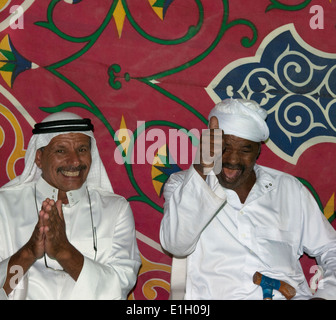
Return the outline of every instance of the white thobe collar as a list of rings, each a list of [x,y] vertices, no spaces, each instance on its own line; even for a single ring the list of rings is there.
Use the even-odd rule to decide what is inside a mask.
[[[256,164],[254,167],[254,169],[256,176],[256,181],[254,185],[250,191],[248,196],[244,204],[241,203],[237,194],[235,191],[223,187],[227,195],[227,199],[228,203],[236,209],[239,210],[244,206],[260,197],[270,191],[276,188],[276,182],[273,176],[267,172],[260,166]]]
[[[37,180],[36,186],[36,190],[46,198],[53,199],[51,200],[57,201],[58,197],[58,189],[54,187],[49,184],[41,177]],[[66,192],[67,198],[68,198],[68,202],[67,206],[72,207],[85,197],[86,197],[86,181],[79,189]]]
[[[267,172],[260,166],[256,164],[254,168],[254,170],[256,174],[256,181],[255,185],[257,185],[258,189],[259,189],[264,193],[266,193],[272,190],[277,187],[275,178]]]

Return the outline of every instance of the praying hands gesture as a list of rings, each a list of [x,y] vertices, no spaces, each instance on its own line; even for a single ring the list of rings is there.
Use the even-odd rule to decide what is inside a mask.
[[[23,273],[26,273],[31,266],[35,263],[35,261],[41,258],[46,254],[52,259],[55,259],[74,280],[77,280],[84,262],[84,257],[68,240],[66,234],[66,227],[62,210],[62,203],[61,199],[56,202],[53,200],[47,199],[42,203],[42,207],[39,213],[39,218],[31,237],[27,243],[15,254],[10,259],[7,270],[7,278],[4,286],[7,296],[13,289],[10,284],[10,278],[9,271],[13,265],[20,265],[23,269]]]
[[[67,238],[64,218],[62,210],[62,203],[59,199],[55,204],[55,200],[46,199],[42,204],[42,208],[39,214],[39,234],[43,237],[44,241],[44,252],[52,259],[60,260],[63,254],[68,251],[68,247],[71,246]]]
[[[46,253],[49,257],[57,260],[56,253],[60,252],[59,248],[67,243],[68,243],[65,230],[65,224],[61,204],[61,200],[56,202],[47,198],[44,202],[43,200],[41,211],[39,213],[39,219],[36,225],[32,235],[26,246],[30,251],[32,256],[36,260],[41,258]]]

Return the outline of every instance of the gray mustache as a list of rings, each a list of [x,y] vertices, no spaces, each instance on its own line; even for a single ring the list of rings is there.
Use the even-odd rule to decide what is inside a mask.
[[[57,172],[66,171],[73,172],[77,171],[86,170],[87,168],[87,166],[85,165],[80,165],[76,167],[72,166],[68,167],[61,167],[57,168]]]

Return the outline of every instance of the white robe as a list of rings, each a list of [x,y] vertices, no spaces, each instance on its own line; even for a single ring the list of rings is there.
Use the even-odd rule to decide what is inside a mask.
[[[172,175],[165,185],[164,195],[165,199],[164,214],[160,229],[160,238],[163,248],[177,257],[187,256],[186,288],[185,299],[262,299],[262,289],[253,283],[252,278],[255,272],[258,271],[269,277],[287,282],[297,290],[296,299],[304,299],[313,297],[310,290],[301,267],[299,259],[304,252],[311,256],[315,257],[324,270],[323,278],[315,295],[328,299],[336,299],[336,232],[320,211],[316,202],[310,193],[296,178],[272,169],[255,165],[257,180],[244,204],[241,204],[237,194],[232,190],[222,188],[214,175],[208,176],[206,183],[191,166],[189,170]],[[274,299],[284,299],[279,291],[273,290]]]
[[[97,188],[92,189],[88,188],[92,206],[93,223],[97,233],[97,256],[94,262],[95,252],[93,248],[93,235],[86,183],[79,189],[67,192],[69,204],[62,206],[68,240],[84,255],[84,265],[76,282],[67,273],[46,268],[43,257],[35,262],[28,271],[19,286],[7,297],[3,288],[6,277],[9,258],[27,243],[38,220],[38,212],[41,208],[42,201],[47,197],[57,200],[58,191],[41,178],[36,182],[31,182],[0,190],[0,299],[126,299],[129,292],[135,284],[137,277],[137,273],[141,263],[136,241],[133,215],[129,203],[122,197],[108,191]],[[58,269],[62,269],[58,262],[47,257],[48,266]],[[36,193],[37,210],[35,202],[35,189]]]

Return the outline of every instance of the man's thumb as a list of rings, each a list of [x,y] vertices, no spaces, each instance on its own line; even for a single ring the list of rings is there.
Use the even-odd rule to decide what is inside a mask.
[[[219,129],[219,123],[217,117],[213,116],[210,119],[209,125],[209,129]]]

